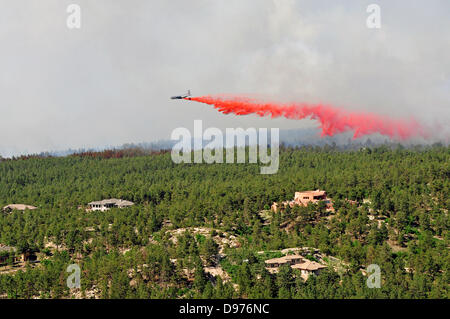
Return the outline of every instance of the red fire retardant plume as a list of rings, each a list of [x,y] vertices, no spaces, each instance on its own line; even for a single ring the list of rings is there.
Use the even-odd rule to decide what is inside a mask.
[[[289,119],[301,119],[310,118],[318,121],[322,130],[322,136],[332,136],[338,133],[350,131],[354,131],[354,139],[366,135],[376,133],[403,140],[413,137],[421,136],[426,137],[424,132],[420,125],[413,119],[408,120],[394,119],[370,113],[356,112],[350,112],[343,109],[321,104],[293,103],[288,104],[266,103],[244,97],[200,96],[202,97],[189,97],[184,99],[203,103],[214,106],[220,112],[227,114],[243,115],[254,114],[261,116],[270,116],[273,118],[282,116]]]

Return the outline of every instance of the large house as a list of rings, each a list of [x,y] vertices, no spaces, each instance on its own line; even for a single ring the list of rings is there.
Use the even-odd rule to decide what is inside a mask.
[[[326,266],[316,262],[305,259],[303,256],[297,255],[289,255],[283,257],[270,259],[265,261],[266,267],[267,270],[272,273],[276,273],[282,265],[288,264],[293,269],[298,269],[301,273],[301,277],[306,281],[310,275],[318,275],[322,269],[326,268]]]
[[[23,204],[10,204],[8,205],[3,207],[3,211],[8,213],[14,210],[16,210],[23,211],[29,209],[27,210],[32,210],[37,209],[37,207],[29,205]]]
[[[101,201],[95,201],[88,203],[89,208],[87,210],[98,211],[96,210],[105,211],[115,207],[118,208],[123,208],[128,207],[134,205],[134,203],[130,201],[119,199],[111,198],[113,199],[105,199]]]
[[[281,202],[281,204],[274,202],[271,207],[272,211],[277,212],[282,208],[284,208],[289,205],[291,208],[297,205],[300,206],[306,206],[310,203],[317,203],[322,200],[326,205],[328,210],[333,210],[333,205],[331,199],[328,198],[326,192],[322,190],[315,190],[312,191],[295,192],[294,196],[294,200]]]
[[[278,266],[279,267],[285,264],[293,265],[301,263],[304,259],[302,256],[298,255],[290,255],[282,257],[270,259],[265,261],[266,267],[270,270],[278,270]]]

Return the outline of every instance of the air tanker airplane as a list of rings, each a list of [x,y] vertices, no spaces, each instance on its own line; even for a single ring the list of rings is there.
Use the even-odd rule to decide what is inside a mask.
[[[177,96],[172,96],[171,99],[183,99],[191,96],[191,93],[189,89],[186,94]]]

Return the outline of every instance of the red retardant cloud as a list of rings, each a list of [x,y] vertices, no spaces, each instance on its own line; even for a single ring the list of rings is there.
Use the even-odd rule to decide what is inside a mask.
[[[299,120],[307,118],[319,121],[322,132],[322,136],[332,136],[338,133],[353,131],[356,138],[375,133],[379,133],[383,135],[404,140],[409,138],[421,136],[426,137],[424,130],[415,119],[406,120],[402,119],[392,119],[384,116],[363,112],[352,112],[339,108],[327,105],[319,104],[295,103],[281,104],[260,102],[251,98],[243,97],[202,96],[200,97],[189,97],[184,99],[212,105],[222,114],[234,114],[239,116],[244,115],[255,114],[261,116],[282,117]]]

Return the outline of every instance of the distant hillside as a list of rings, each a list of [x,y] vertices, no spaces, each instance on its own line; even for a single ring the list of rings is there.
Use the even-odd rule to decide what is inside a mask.
[[[327,145],[337,147],[340,149],[351,149],[356,150],[360,148],[384,145],[391,147],[396,147],[400,145],[407,148],[412,147],[423,147],[423,146],[447,144],[443,143],[439,143],[423,140],[394,141],[384,136],[375,134],[356,139],[353,139],[352,133],[345,133],[332,136],[321,137],[319,129],[309,128],[307,129],[300,129],[280,130],[280,144],[291,147],[306,146],[323,146]],[[156,153],[163,151],[170,150],[179,141],[165,140],[160,140],[153,142],[129,143],[118,146],[108,146],[84,149],[69,149],[57,151],[49,151],[33,154],[20,154],[12,157],[23,159],[34,157],[61,157],[76,154],[87,156],[118,157],[144,155]],[[209,140],[203,140],[201,144],[205,145],[209,143]],[[4,153],[0,146],[0,161]]]

